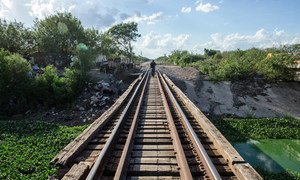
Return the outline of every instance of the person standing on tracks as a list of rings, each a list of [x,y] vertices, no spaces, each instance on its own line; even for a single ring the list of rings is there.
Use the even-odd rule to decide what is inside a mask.
[[[153,77],[154,77],[155,73],[155,68],[156,64],[154,60],[152,60],[152,63],[151,61],[150,66],[152,70],[151,72]]]

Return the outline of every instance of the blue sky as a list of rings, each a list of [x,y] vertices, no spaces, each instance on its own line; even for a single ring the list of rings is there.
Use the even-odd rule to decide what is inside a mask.
[[[142,35],[134,45],[136,54],[141,54],[146,57],[153,58],[167,54],[176,49],[183,50],[188,50],[194,53],[203,53],[203,48],[209,48],[218,49],[223,51],[237,49],[245,49],[253,47],[263,48],[289,44],[300,43],[300,25],[299,21],[300,17],[300,1],[296,0],[185,0],[81,0],[0,0],[0,18],[24,22],[26,26],[32,26],[34,18],[41,19],[50,14],[57,12],[65,11],[70,12],[81,20],[84,26],[89,27],[94,27],[104,31],[117,23],[133,21],[138,22],[139,26],[139,31]]]

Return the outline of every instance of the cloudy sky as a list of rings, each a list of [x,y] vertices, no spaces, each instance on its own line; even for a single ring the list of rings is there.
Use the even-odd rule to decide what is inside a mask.
[[[33,26],[33,20],[37,18],[41,19],[50,14],[57,12],[65,11],[70,12],[81,20],[84,26],[97,28],[104,31],[116,23],[134,21],[139,23],[139,31],[142,36],[135,44],[135,53],[151,58],[155,58],[167,54],[176,49],[183,50],[188,50],[194,53],[203,53],[203,48],[210,48],[222,50],[243,49],[254,47],[260,48],[277,46],[283,44],[287,44],[300,43],[300,25],[299,21],[300,17],[300,0],[192,0],[0,0],[0,18],[24,22],[27,27]]]

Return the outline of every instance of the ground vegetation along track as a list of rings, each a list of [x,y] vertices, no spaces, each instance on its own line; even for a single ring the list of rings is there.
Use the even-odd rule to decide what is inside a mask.
[[[59,154],[52,162],[61,165],[59,178],[68,179],[244,179],[261,178],[249,164],[244,161],[221,134],[208,123],[206,119],[202,117],[203,123],[199,117],[203,115],[200,110],[195,110],[192,102],[186,101],[185,97],[179,89],[166,77],[157,72],[154,78],[146,73],[136,81],[132,85],[126,96],[122,96],[124,102],[112,110],[112,115],[104,116],[102,122],[94,131],[81,136],[82,140],[80,146],[73,142],[70,142],[81,150],[75,148],[74,153],[68,153],[69,148],[65,148],[64,156]],[[66,157],[63,162],[61,157]],[[98,121],[102,121],[100,117]],[[80,141],[79,137],[76,141]]]

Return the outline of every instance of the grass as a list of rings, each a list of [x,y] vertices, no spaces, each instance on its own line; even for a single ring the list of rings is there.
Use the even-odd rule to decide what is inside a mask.
[[[231,143],[240,142],[244,142],[250,139],[257,139],[255,140],[264,139],[300,139],[300,119],[296,119],[291,117],[284,118],[261,118],[257,119],[245,118],[244,119],[238,118],[226,118],[222,119],[218,118],[211,118],[214,124]],[[280,173],[276,173],[265,171],[258,167],[254,167],[264,179],[269,180],[278,180],[291,179],[300,180],[300,173],[292,171],[285,171]]]
[[[264,118],[254,119],[250,118],[240,119],[234,118],[214,119],[212,120],[215,125],[230,142],[243,142],[250,138],[258,140],[261,139],[300,139],[300,119],[291,118],[290,116],[286,118]]]
[[[300,174],[299,172],[291,171],[286,171],[278,173],[274,173],[270,172],[267,171],[256,167],[257,168],[255,168],[258,172],[264,179],[265,180],[300,180]]]
[[[49,176],[55,175],[57,169],[49,163],[54,156],[67,144],[85,129],[87,125],[83,126],[69,127],[46,123],[45,122],[27,119],[25,120],[20,120],[0,119],[0,179],[48,179]]]

